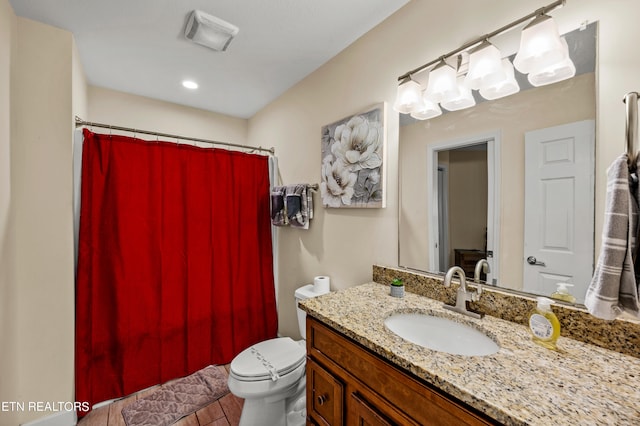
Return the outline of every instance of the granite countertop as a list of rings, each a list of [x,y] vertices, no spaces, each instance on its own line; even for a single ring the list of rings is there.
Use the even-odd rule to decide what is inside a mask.
[[[558,351],[551,351],[532,342],[527,327],[490,316],[478,320],[443,309],[441,302],[407,292],[402,299],[390,297],[388,286],[372,282],[300,302],[300,306],[310,315],[349,337],[383,357],[500,422],[511,425],[640,425],[640,359],[563,337],[558,340]],[[385,328],[384,319],[390,315],[399,312],[423,312],[456,320],[482,330],[500,344],[500,350],[496,354],[478,357],[461,356],[435,351],[410,343]]]

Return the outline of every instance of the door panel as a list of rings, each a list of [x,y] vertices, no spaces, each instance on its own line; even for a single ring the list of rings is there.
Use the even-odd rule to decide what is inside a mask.
[[[307,409],[308,415],[314,419],[318,424],[325,426],[339,425],[343,424],[343,384],[338,380],[334,376],[312,360],[308,358],[306,367],[307,371]]]
[[[374,408],[356,394],[352,393],[350,396],[350,407],[354,414],[354,421],[353,426],[393,426],[394,424],[382,415]]]
[[[581,304],[590,281],[593,269],[594,243],[594,195],[593,191],[594,173],[594,122],[589,120],[528,132],[525,136],[525,221],[523,290],[530,292],[549,295],[556,290],[558,282],[568,282],[574,284],[572,292]]]

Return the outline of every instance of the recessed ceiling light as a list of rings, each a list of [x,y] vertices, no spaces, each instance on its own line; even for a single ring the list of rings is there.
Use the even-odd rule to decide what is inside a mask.
[[[196,82],[189,80],[184,80],[182,83],[182,84],[185,88],[192,89],[196,89],[198,88],[198,84]]]

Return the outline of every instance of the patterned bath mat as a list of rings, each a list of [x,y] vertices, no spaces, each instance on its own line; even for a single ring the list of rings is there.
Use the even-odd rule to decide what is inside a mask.
[[[182,418],[189,415],[215,401],[230,392],[228,387],[226,374],[221,371],[223,367],[217,366],[209,366],[189,376],[171,381],[164,384],[157,390],[122,409],[122,415],[127,426],[141,426],[146,425],[161,426],[170,425]]]

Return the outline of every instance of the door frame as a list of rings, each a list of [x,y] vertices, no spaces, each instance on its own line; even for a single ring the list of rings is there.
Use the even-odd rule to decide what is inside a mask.
[[[438,176],[436,184],[439,190],[441,187],[443,191],[439,191],[437,195],[438,199],[438,211],[439,217],[441,216],[445,218],[438,222],[438,230],[439,232],[438,239],[440,246],[438,247],[439,255],[443,252],[443,256],[438,258],[439,265],[437,270],[441,270],[442,261],[444,256],[445,265],[449,263],[449,237],[448,228],[449,224],[448,215],[448,198],[443,195],[444,192],[448,193],[448,177],[449,171],[448,165],[442,164],[438,164]]]
[[[436,208],[428,208],[429,264],[429,270],[435,271],[439,270],[439,256],[438,243],[439,239],[438,224],[438,184],[437,180],[438,166],[438,158],[437,153],[441,151],[471,146],[483,143],[487,143],[487,183],[488,187],[487,220],[487,251],[493,254],[487,260],[491,271],[487,275],[487,282],[493,285],[497,285],[497,277],[499,277],[500,213],[501,151],[501,133],[498,129],[490,132],[473,135],[428,145],[427,150],[427,196],[428,205]]]

